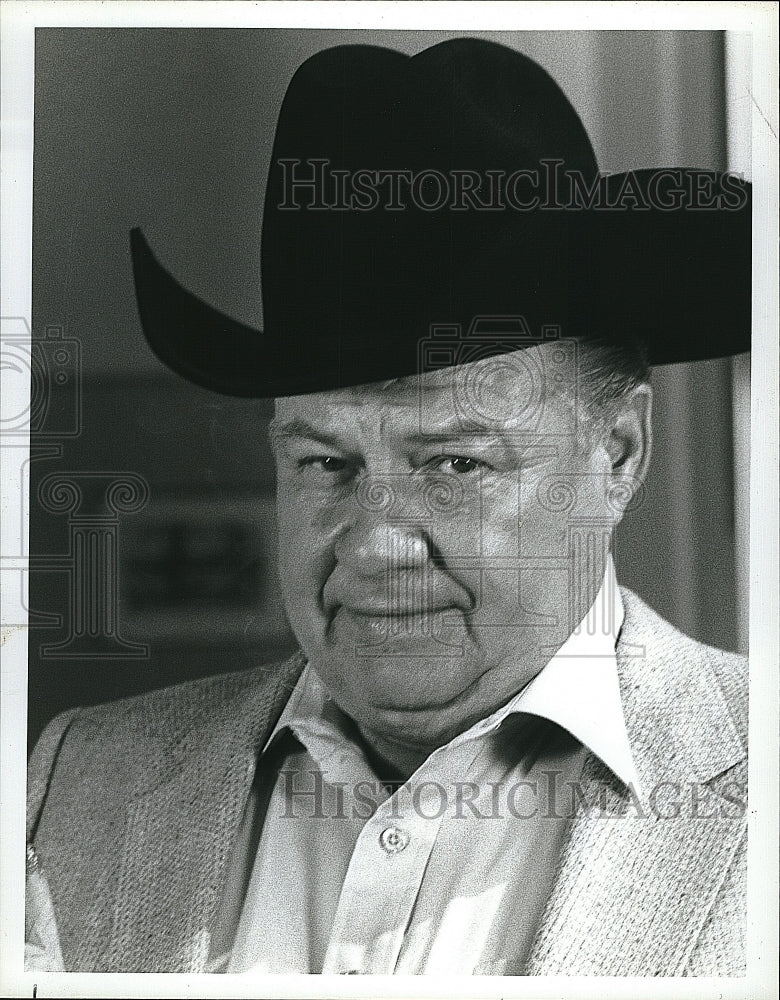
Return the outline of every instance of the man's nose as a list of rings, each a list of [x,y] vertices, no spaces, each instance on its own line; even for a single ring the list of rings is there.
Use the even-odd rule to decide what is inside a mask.
[[[359,575],[368,577],[386,574],[395,571],[424,569],[429,563],[433,552],[430,517],[424,506],[415,495],[414,485],[403,481],[400,476],[390,479],[365,479],[357,485],[348,518],[335,544],[335,555],[339,564]]]

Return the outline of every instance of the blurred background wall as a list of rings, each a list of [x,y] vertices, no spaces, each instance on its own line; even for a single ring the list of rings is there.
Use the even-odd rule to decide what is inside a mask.
[[[293,648],[276,584],[272,462],[265,439],[268,404],[217,397],[170,374],[147,349],[135,311],[127,231],[139,224],[162,261],[183,283],[218,308],[254,326],[263,323],[258,272],[262,203],[276,117],[289,79],[302,60],[319,49],[346,42],[379,44],[412,54],[457,33],[483,37],[517,48],[542,64],[562,86],[587,126],[603,172],[672,165],[722,169],[727,165],[726,45],[719,32],[482,32],[105,29],[37,29],[32,322],[45,400],[32,441],[29,724],[31,743],[51,716],[69,705],[94,703],[203,674],[244,668]],[[687,634],[718,646],[746,651],[746,453],[739,446],[749,414],[749,368],[745,358],[655,369],[656,427],[654,459],[643,507],[621,526],[615,547],[620,578]],[[117,589],[95,587],[101,575]]]

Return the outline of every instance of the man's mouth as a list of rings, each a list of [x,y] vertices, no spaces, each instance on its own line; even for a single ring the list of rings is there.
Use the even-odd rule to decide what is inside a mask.
[[[464,588],[443,575],[421,577],[413,574],[398,574],[384,580],[361,581],[351,578],[337,568],[324,585],[321,595],[322,607],[328,617],[333,618],[341,610],[356,618],[380,619],[385,620],[421,618],[434,618],[446,613],[466,613],[474,609],[474,599]]]
[[[382,603],[361,605],[349,604],[338,605],[335,610],[343,610],[356,617],[383,620],[405,619],[434,617],[445,612],[453,612],[457,610],[452,604],[444,604],[432,606],[399,606]]]
[[[348,635],[365,637],[363,641],[388,640],[436,640],[443,636],[445,630],[455,625],[460,610],[452,604],[444,604],[421,607],[399,607],[387,605],[361,605],[343,604],[334,608],[330,622],[330,628],[339,631],[345,627]]]

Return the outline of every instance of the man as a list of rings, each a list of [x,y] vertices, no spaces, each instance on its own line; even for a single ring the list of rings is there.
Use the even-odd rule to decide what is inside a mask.
[[[218,392],[276,398],[271,434],[277,466],[281,580],[288,615],[302,651],[291,660],[61,716],[43,734],[29,772],[29,965],[93,971],[144,971],[668,975],[734,975],[744,971],[746,673],[744,660],[688,640],[615,582],[610,552],[614,529],[628,505],[639,503],[651,445],[648,365],[728,354],[749,346],[749,197],[736,178],[676,170],[600,179],[588,137],[566,98],[544,71],[521,55],[485,42],[457,39],[411,57],[359,45],[321,52],[303,64],[290,84],[277,127],[263,223],[264,335],[240,325],[186,291],[157,263],[140,233],[132,235],[136,286],[144,332],[159,356],[183,375]]]

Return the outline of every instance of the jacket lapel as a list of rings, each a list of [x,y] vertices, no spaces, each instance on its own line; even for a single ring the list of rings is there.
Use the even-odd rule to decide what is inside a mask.
[[[128,805],[110,938],[105,959],[106,969],[139,970],[153,968],[163,971],[202,972],[208,957],[210,928],[220,896],[227,860],[253,777],[257,756],[283,707],[303,663],[300,656],[280,665],[271,676],[258,671],[216,710],[204,711],[202,724],[179,736],[188,745],[180,751],[186,766],[171,766],[156,784]]]
[[[745,831],[745,806],[719,794],[717,777],[744,760],[745,752],[705,649],[680,635],[629,592],[624,592],[626,618],[618,649],[618,666],[627,728],[642,786],[640,795],[625,787],[595,756],[589,756],[582,779],[585,807],[571,826],[558,877],[527,966],[528,975],[681,975]]]

